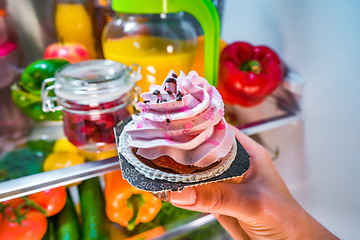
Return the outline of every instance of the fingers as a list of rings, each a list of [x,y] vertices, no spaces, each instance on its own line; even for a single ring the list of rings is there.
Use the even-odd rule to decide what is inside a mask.
[[[159,192],[153,193],[155,192],[150,192],[153,196],[163,201],[165,201],[169,202],[169,195],[171,191],[162,191],[164,192]],[[223,183],[239,184],[242,181],[243,177],[244,176],[241,176],[233,178],[223,181]]]
[[[265,148],[256,142],[238,129],[231,125],[228,126],[234,131],[235,135],[235,136],[246,151],[250,156],[250,167],[246,174],[243,177],[243,183],[247,183],[250,181],[254,181],[259,172],[263,171],[264,165],[272,165],[272,162],[270,156]],[[260,176],[262,175],[261,173]]]
[[[179,207],[191,210],[210,213],[227,215],[236,217],[247,211],[247,206],[248,198],[245,197],[246,193],[246,187],[241,184],[217,183],[212,183],[194,187],[185,188],[182,192],[173,192],[169,194],[169,199],[172,204]]]
[[[239,223],[238,220],[232,217],[223,215],[215,214],[214,214],[218,221],[227,232],[235,239],[250,239],[248,235],[243,229]]]
[[[235,135],[235,136],[239,141],[241,144],[252,158],[257,156],[262,155],[267,152],[264,148],[264,147],[259,144],[245,134],[235,127],[231,125],[228,126],[234,131]]]
[[[238,177],[237,177],[222,181],[223,183],[227,183],[238,184],[243,180],[243,175]]]
[[[243,197],[246,193],[246,187],[241,184],[229,184],[229,182],[223,182],[219,183],[213,183],[191,188],[186,188],[181,192],[174,192],[169,194],[169,200],[173,205],[192,210],[204,212],[234,216],[234,211],[240,210],[242,205],[245,211],[246,209],[246,204],[242,204],[248,200]],[[256,159],[262,159],[268,152],[260,145],[240,131],[232,126],[231,127],[235,133],[236,137],[244,147],[249,154],[255,161],[255,162],[250,164],[249,174],[245,174],[244,178],[254,177],[258,169],[258,164],[256,164]],[[235,183],[239,183],[244,177],[240,177],[229,181]],[[246,182],[250,181],[247,178]],[[234,205],[237,208],[234,210]]]

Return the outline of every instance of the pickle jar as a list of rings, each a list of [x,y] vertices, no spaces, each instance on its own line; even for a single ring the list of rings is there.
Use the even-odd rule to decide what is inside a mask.
[[[115,149],[115,138],[113,128],[117,123],[131,115],[134,110],[134,102],[136,102],[139,90],[135,82],[141,78],[139,65],[133,65],[128,67],[124,64],[108,60],[90,60],[64,66],[57,71],[54,78],[47,79],[43,82],[42,89],[42,95],[43,109],[45,112],[54,111],[62,111],[64,124],[64,132],[69,141],[80,149],[90,152],[109,151]]]

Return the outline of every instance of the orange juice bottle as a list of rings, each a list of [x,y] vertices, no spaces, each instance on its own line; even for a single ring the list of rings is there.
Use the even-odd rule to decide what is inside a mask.
[[[92,58],[96,58],[95,42],[92,23],[91,24],[91,19],[84,5],[81,0],[58,0],[57,3],[55,15],[55,20],[56,30],[59,38],[61,42],[76,42],[81,43],[86,46]]]
[[[166,77],[170,70],[174,70],[178,74],[182,71],[187,74],[191,69],[195,53],[196,39],[196,33],[194,28],[186,21],[182,17],[183,13],[175,13],[173,14],[150,14],[146,15],[120,14],[107,24],[104,30],[102,40],[103,53],[105,58],[120,62],[129,66],[135,63],[141,66],[141,71],[142,79],[137,82],[137,85],[141,87],[141,92],[148,92],[150,84],[156,84],[160,85]]]

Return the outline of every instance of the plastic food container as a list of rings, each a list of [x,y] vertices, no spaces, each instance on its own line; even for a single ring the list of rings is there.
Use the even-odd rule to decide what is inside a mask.
[[[123,64],[109,60],[92,60],[64,66],[57,71],[54,78],[47,79],[43,82],[42,91],[43,110],[46,112],[62,110],[64,122],[64,132],[69,141],[81,149],[89,152],[108,151],[115,148],[115,141],[113,127],[120,121],[130,116],[133,112],[133,102],[137,101],[137,97],[139,90],[134,83],[141,78],[139,65],[133,65],[129,67]],[[134,66],[138,68],[135,72]]]

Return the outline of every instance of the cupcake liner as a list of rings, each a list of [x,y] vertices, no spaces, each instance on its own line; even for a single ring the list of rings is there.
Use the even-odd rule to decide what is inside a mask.
[[[184,174],[168,173],[148,166],[139,160],[133,153],[129,145],[130,139],[130,135],[123,131],[120,135],[119,140],[118,152],[120,152],[127,160],[139,173],[152,180],[157,179],[165,180],[171,182],[196,182],[208,179],[209,178],[215,177],[221,174],[228,169],[235,158],[237,146],[235,139],[231,149],[228,154],[224,157],[219,159],[220,162],[212,168],[205,171],[189,174]]]
[[[142,190],[153,192],[161,192],[170,190],[172,191],[181,190],[185,187],[195,186],[207,183],[226,180],[241,176],[248,170],[250,164],[249,160],[250,156],[248,154],[238,141],[236,139],[232,148],[228,155],[221,159],[221,162],[213,168],[206,171],[192,174],[176,174],[166,173],[159,170],[151,168],[140,161],[135,156],[128,145],[128,135],[122,131],[125,125],[133,119],[131,117],[124,120],[116,126],[115,131],[116,140],[120,164],[123,176],[130,184]],[[216,167],[220,165],[217,169]]]

